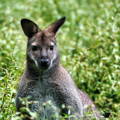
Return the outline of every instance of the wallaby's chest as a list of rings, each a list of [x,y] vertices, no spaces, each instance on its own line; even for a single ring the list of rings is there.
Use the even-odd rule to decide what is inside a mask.
[[[52,87],[51,86],[50,82],[48,82],[52,79],[50,78],[46,79],[40,79],[34,83],[29,92],[30,96],[31,96],[33,101],[36,101],[36,103],[31,105],[31,110],[40,112],[41,111],[47,111],[47,114],[49,111],[51,115],[51,108],[52,110],[53,108],[52,112],[53,111],[55,110],[53,109],[56,105],[57,108],[56,104],[56,100],[55,102],[54,95],[53,96],[52,91],[54,91]],[[45,107],[40,107],[44,105],[45,105],[47,106]],[[48,107],[49,105],[49,109]]]
[[[53,96],[54,88],[52,87],[50,82],[52,78],[48,78],[42,77],[44,78],[39,78],[39,80],[35,82],[34,86],[31,88],[30,93],[32,95],[33,99],[37,100],[38,101],[46,101],[48,99],[53,101]]]

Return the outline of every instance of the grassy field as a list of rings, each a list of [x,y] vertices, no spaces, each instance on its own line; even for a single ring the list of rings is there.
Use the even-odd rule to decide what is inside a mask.
[[[88,93],[92,100],[94,101],[98,108],[106,118],[108,120],[120,120],[120,1],[118,0],[54,0],[5,0],[0,0],[0,120],[9,120],[15,118],[15,101],[16,91],[19,79],[24,69],[25,63],[26,38],[23,33],[20,24],[20,20],[23,18],[28,18],[37,22],[42,29],[55,20],[63,16],[67,16],[67,21],[59,32],[57,39],[59,47],[61,54],[61,62],[71,74],[79,88]]]

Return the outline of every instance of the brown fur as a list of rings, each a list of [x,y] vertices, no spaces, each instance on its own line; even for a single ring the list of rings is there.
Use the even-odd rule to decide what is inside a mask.
[[[67,71],[60,65],[59,60],[59,53],[57,49],[55,37],[56,33],[60,26],[64,23],[65,19],[66,18],[62,18],[57,21],[44,30],[40,30],[38,26],[30,20],[24,19],[21,22],[22,27],[24,32],[28,38],[27,53],[27,59],[26,68],[19,85],[19,88],[16,99],[16,106],[18,111],[19,111],[22,105],[19,98],[22,98],[30,96],[30,98],[28,98],[28,101],[37,101],[37,103],[32,103],[29,107],[33,112],[35,111],[39,113],[42,117],[43,116],[43,112],[39,112],[41,111],[38,109],[42,109],[42,104],[46,101],[51,100],[54,106],[56,106],[56,111],[57,109],[58,113],[63,112],[68,113],[69,110],[71,110],[71,114],[74,114],[79,118],[86,116],[83,114],[88,110],[84,108],[87,104],[87,106],[91,106],[91,111],[93,115],[97,120],[101,117],[99,113],[96,109],[95,106],[88,96],[83,92],[77,88],[74,82]],[[41,56],[47,57],[49,63],[50,63],[48,67],[42,70],[41,63],[39,65],[39,61],[41,58]],[[52,109],[48,110],[45,111],[48,112],[48,117],[49,119],[50,120],[50,116],[49,114],[52,114]],[[61,106],[63,104],[65,105],[67,109],[62,109]],[[52,45],[51,44],[54,46],[53,49],[49,47]],[[33,48],[35,45],[35,47],[32,51],[32,46]],[[69,105],[72,108],[68,108]]]

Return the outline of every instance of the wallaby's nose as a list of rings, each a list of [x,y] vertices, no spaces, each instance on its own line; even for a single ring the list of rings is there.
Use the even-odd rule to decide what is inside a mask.
[[[41,63],[48,63],[49,60],[46,58],[42,58],[41,61]]]
[[[49,59],[46,57],[41,57],[40,61],[41,67],[48,67],[49,65]]]

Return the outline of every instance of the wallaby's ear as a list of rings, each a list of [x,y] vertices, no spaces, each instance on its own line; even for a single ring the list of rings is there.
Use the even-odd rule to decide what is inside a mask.
[[[27,19],[25,19],[25,18],[21,20],[21,25],[24,32],[26,36],[30,38],[31,37],[40,30],[38,26],[33,22],[31,20]]]
[[[64,24],[66,18],[64,17],[62,17],[62,18],[58,20],[52,24],[47,28],[44,30],[50,33],[56,34],[56,33],[60,27]]]

